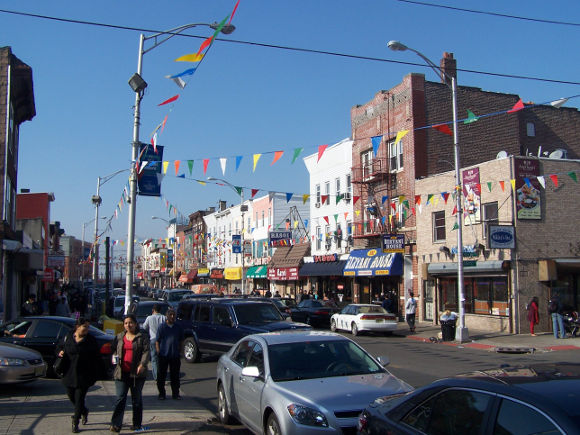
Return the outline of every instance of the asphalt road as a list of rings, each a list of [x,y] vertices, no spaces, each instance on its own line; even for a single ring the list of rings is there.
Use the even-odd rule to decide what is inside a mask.
[[[548,362],[577,362],[578,351],[567,351],[527,354],[504,354],[483,350],[420,342],[395,335],[390,337],[366,335],[354,337],[345,332],[346,336],[352,338],[374,356],[387,356],[391,361],[387,367],[392,373],[415,387],[423,386],[439,378],[474,370],[491,368],[506,364],[513,365]],[[215,388],[217,357],[204,357],[200,363],[194,364],[182,363],[182,388],[186,395],[196,397],[210,412],[217,413],[217,398]],[[252,433],[239,425],[223,426],[216,421],[203,428],[203,433],[224,433],[240,435]]]

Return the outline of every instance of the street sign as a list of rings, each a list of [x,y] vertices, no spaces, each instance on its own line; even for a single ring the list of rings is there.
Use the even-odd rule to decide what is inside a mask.
[[[383,253],[404,253],[404,234],[384,234],[382,241],[382,247]]]
[[[477,261],[475,260],[469,260],[467,261],[463,261],[463,266],[466,267],[475,267],[477,265]]]

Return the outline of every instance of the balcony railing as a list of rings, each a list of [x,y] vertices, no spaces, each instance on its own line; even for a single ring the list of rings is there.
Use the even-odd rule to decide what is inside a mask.
[[[376,158],[364,165],[352,167],[352,183],[363,183],[367,182],[378,181],[375,179],[382,179],[386,177],[389,173],[389,164],[388,159],[384,158]]]

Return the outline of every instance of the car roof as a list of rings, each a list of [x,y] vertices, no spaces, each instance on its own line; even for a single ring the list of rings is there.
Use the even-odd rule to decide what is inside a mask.
[[[273,345],[287,343],[312,342],[322,342],[331,340],[334,341],[351,341],[350,339],[339,334],[325,331],[305,330],[283,330],[258,334],[253,334],[244,338],[253,337],[259,337],[265,341],[269,345]]]
[[[59,316],[48,316],[38,315],[36,316],[26,316],[18,318],[19,323],[20,322],[28,320],[53,320],[63,322],[69,324],[73,324],[77,321],[74,319],[69,317]]]

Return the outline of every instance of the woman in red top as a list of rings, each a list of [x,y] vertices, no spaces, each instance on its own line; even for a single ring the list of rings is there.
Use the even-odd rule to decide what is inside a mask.
[[[128,391],[131,390],[133,414],[133,423],[131,429],[135,431],[142,429],[142,416],[143,412],[142,391],[147,373],[147,366],[150,356],[150,343],[148,334],[143,334],[138,328],[136,317],[132,313],[124,316],[124,331],[118,334],[113,341],[113,358],[116,365],[114,372],[114,376],[117,397],[110,427],[110,432],[120,432],[122,426]]]
[[[538,297],[534,296],[530,302],[528,306],[528,319],[530,323],[530,328],[531,336],[537,336],[534,332],[534,326],[539,323],[539,311],[538,304],[539,302]]]

